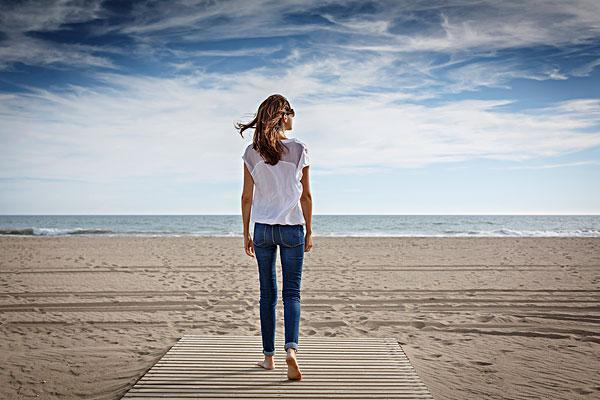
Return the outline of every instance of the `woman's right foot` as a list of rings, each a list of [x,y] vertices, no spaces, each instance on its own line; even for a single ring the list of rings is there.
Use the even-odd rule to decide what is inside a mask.
[[[296,358],[296,351],[291,347],[288,351],[286,358],[286,362],[288,366],[288,370],[287,373],[288,379],[293,380],[302,380],[302,374],[299,369]]]

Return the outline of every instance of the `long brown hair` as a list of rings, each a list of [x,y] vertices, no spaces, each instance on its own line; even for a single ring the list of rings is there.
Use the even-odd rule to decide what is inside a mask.
[[[284,130],[284,123],[283,118],[284,114],[292,110],[288,100],[283,96],[279,94],[273,94],[267,98],[261,103],[253,120],[246,124],[238,123],[234,124],[242,137],[245,130],[249,128],[254,128],[253,143],[253,148],[260,154],[267,164],[276,165],[281,158],[284,151],[288,149],[278,139],[278,132]]]

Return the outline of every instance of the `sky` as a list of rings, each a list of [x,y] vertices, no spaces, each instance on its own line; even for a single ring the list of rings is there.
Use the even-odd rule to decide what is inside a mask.
[[[293,130],[285,133],[306,143],[311,156],[310,179],[314,214],[600,214],[600,4],[597,0],[517,1],[259,1],[249,0],[207,1],[179,0],[171,1],[0,1],[0,214],[239,214],[243,174],[242,152],[252,140],[252,129],[240,136],[233,123],[250,121],[262,100],[274,93],[285,95],[296,112]]]

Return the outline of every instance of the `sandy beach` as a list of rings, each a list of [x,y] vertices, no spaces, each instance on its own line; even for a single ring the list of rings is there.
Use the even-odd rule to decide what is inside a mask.
[[[396,337],[435,399],[598,399],[600,393],[600,238],[348,238],[314,237],[314,249],[305,255],[302,289],[301,348],[303,335]],[[0,237],[0,338],[1,344],[0,399],[54,398],[117,399],[184,334],[260,335],[258,274],[255,260],[244,255],[241,238],[179,237]],[[283,307],[279,298],[277,335],[283,334]],[[278,281],[281,294],[281,272],[278,259]],[[257,362],[261,359],[261,348],[257,348]]]

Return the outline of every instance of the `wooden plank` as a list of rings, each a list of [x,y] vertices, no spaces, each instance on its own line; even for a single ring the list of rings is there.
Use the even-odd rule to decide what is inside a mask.
[[[342,373],[342,371],[350,370],[367,371],[371,371],[376,374],[379,371],[396,371],[400,372],[404,371],[408,372],[412,372],[414,368],[410,367],[396,368],[392,366],[387,368],[375,367],[365,367],[361,365],[336,365],[316,366],[308,364],[302,364],[301,369],[309,371],[329,371]],[[253,363],[235,363],[233,360],[231,365],[188,365],[180,366],[164,365],[156,366],[157,370],[184,371],[198,371],[205,370],[234,371],[239,370]]]
[[[170,378],[166,381],[165,378],[155,378],[152,377],[139,380],[149,384],[159,384],[163,385],[168,384],[175,384],[200,386],[205,385],[226,386],[233,383],[237,385],[252,386],[261,386],[271,381],[267,379],[260,380],[256,379],[249,381],[247,377],[240,379],[234,379],[228,380],[228,384],[216,384],[210,380],[199,380],[195,378],[189,379],[182,379]],[[329,386],[378,386],[405,385],[417,385],[411,380],[406,379],[404,382],[390,382],[389,379],[364,379],[359,381],[355,379],[349,380],[330,383]],[[331,378],[325,379],[319,379],[313,378],[310,383],[302,382],[303,387],[309,386],[322,387],[322,383],[327,381]]]
[[[406,393],[408,394],[398,394],[392,395],[385,393],[379,393],[367,394],[363,393],[357,394],[338,393],[330,395],[315,394],[273,393],[268,393],[260,394],[232,392],[230,393],[200,395],[193,393],[182,393],[178,394],[168,393],[164,394],[158,393],[133,393],[126,398],[133,398],[149,400],[162,399],[168,398],[169,399],[187,398],[198,399],[221,399],[225,398],[234,399],[282,399],[280,398],[301,400],[304,399],[404,399],[408,400],[425,399],[432,399],[429,395]]]
[[[268,371],[255,364],[263,359],[261,336],[221,335],[185,335],[154,365],[147,371],[122,398],[143,399],[185,398],[208,399],[271,399],[275,398],[296,399],[433,399],[426,385],[422,382],[395,338],[301,337],[297,357],[303,376],[301,381],[287,380],[283,337],[276,338],[274,359],[276,368]]]

